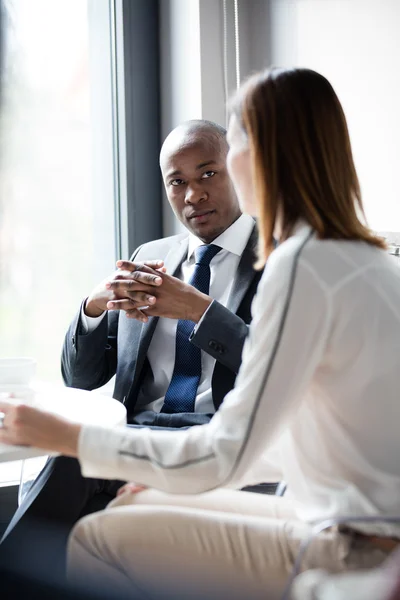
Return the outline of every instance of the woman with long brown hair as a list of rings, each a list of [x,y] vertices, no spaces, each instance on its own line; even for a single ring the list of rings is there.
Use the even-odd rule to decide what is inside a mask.
[[[335,91],[324,77],[308,69],[275,69],[252,76],[231,102],[228,167],[243,210],[257,218],[260,232],[259,267],[268,260],[253,306],[253,319],[236,385],[209,424],[178,432],[110,430],[68,423],[28,407],[0,404],[5,416],[0,442],[34,444],[79,458],[84,476],[131,479],[156,489],[122,494],[110,507],[79,522],[70,539],[69,567],[71,576],[82,575],[126,591],[154,585],[182,591],[186,585],[201,585],[203,597],[217,585],[229,586],[230,597],[271,598],[283,588],[302,542],[309,536],[314,523],[326,519],[349,518],[345,529],[334,526],[316,536],[302,563],[302,570],[321,566],[331,572],[379,565],[400,539],[400,524],[351,521],[351,517],[393,516],[400,513],[399,419],[400,347],[400,277],[381,240],[367,228],[345,118]],[[281,499],[237,491],[241,486],[282,477],[288,482],[288,494]],[[274,251],[274,236],[280,243]]]

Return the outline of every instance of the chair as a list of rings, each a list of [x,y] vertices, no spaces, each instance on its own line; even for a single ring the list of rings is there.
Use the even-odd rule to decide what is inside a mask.
[[[18,505],[22,505],[21,504],[24,498],[28,492],[34,481],[37,477],[47,462],[48,456],[39,456],[41,457],[25,459],[22,463],[20,478],[20,482],[18,492]]]
[[[262,483],[255,485],[247,486],[241,489],[244,491],[263,494],[279,496],[283,496],[285,492],[286,488],[286,483],[283,481],[279,482],[269,483]]]
[[[285,493],[287,488],[287,485],[285,481],[281,481],[278,485],[275,492],[275,495],[278,496],[282,497]]]
[[[315,536],[327,529],[333,526],[340,525],[346,525],[349,523],[372,523],[379,522],[393,524],[400,524],[400,516],[393,517],[373,516],[365,516],[361,517],[349,516],[342,517],[325,520],[315,525],[308,539],[307,539],[302,543],[294,564],[292,571],[283,594],[281,600],[289,600],[292,598],[291,591],[293,583],[300,571],[302,561],[306,552]],[[336,576],[332,576],[333,579]]]

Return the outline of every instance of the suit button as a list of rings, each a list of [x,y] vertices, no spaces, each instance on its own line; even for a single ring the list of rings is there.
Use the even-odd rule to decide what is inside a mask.
[[[72,344],[75,348],[76,342],[75,335],[73,335],[72,338]]]
[[[224,351],[224,347],[221,344],[214,340],[210,340],[208,345],[209,345],[210,348],[219,354],[223,354],[225,350]]]

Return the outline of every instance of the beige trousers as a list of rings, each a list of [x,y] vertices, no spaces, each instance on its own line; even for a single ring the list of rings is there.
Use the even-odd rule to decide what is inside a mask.
[[[68,552],[68,575],[71,579],[97,583],[121,593],[141,598],[140,591],[144,589],[158,598],[161,590],[190,598],[197,597],[243,599],[280,598],[302,541],[310,535],[311,526],[296,519],[290,500],[284,498],[231,490],[218,490],[198,495],[172,495],[148,489],[136,494],[127,493],[116,499],[103,511],[84,518],[76,525],[70,537]],[[341,533],[334,529],[319,534],[313,541],[303,560],[302,569],[321,568],[334,572],[378,566],[386,557],[385,552],[371,546],[370,542]]]

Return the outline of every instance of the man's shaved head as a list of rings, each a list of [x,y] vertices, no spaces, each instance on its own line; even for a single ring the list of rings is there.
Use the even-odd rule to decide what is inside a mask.
[[[235,192],[227,171],[226,162],[228,147],[226,139],[226,130],[221,126],[208,120],[189,120],[178,126],[167,136],[160,153],[160,166],[168,199],[176,215],[189,230],[207,244],[213,241],[241,215]]]
[[[226,156],[228,149],[228,144],[226,138],[226,129],[220,125],[211,121],[198,119],[196,120],[189,120],[181,124],[171,131],[164,141],[160,154],[160,165],[162,169],[163,160],[172,153],[175,153],[186,148],[200,143],[220,150],[222,155]]]

